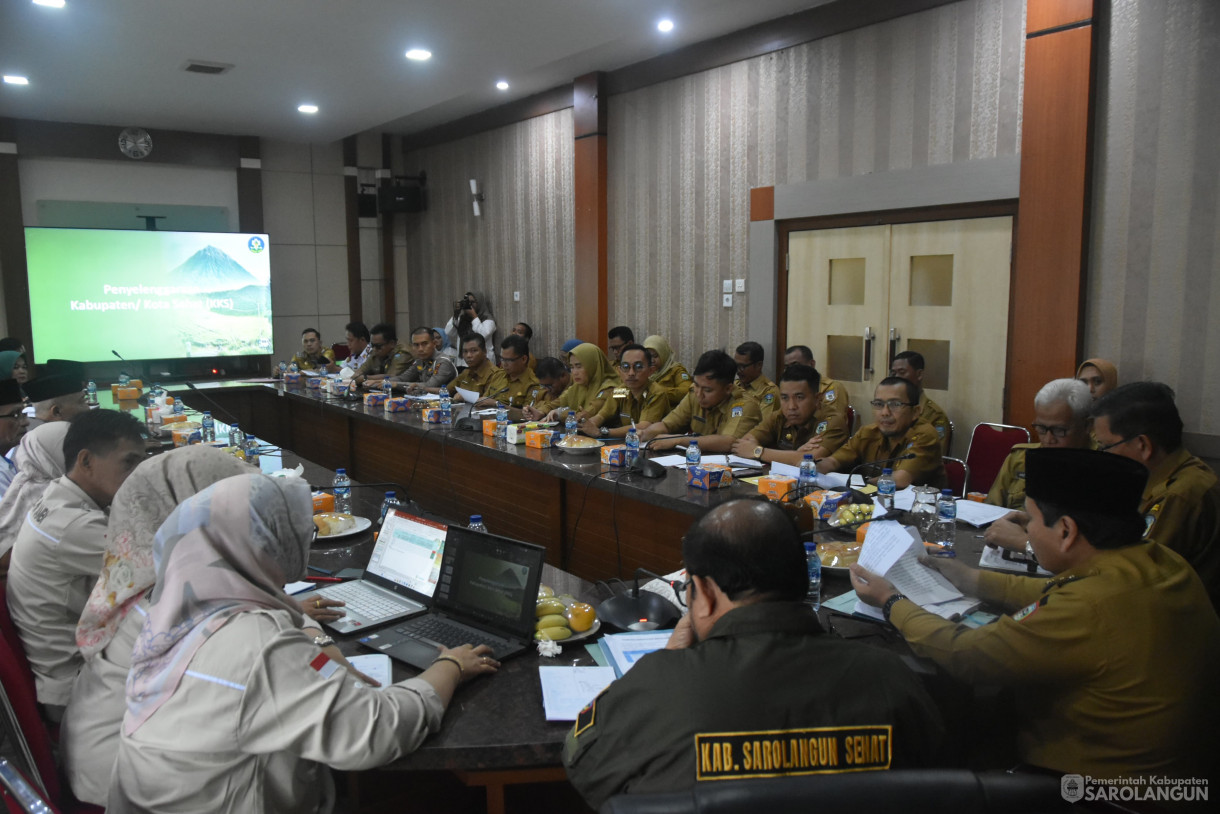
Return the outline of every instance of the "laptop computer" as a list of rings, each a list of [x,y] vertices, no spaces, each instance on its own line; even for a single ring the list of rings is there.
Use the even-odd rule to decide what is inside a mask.
[[[338,633],[348,633],[425,612],[440,578],[447,527],[398,510],[389,510],[386,515],[373,552],[361,579],[328,586],[317,591],[314,595],[346,602],[346,615],[339,619],[322,623]]]
[[[533,642],[537,593],[541,578],[545,552],[543,547],[451,525],[446,540],[440,578],[429,612],[360,639],[366,645],[422,670],[432,664],[442,647],[453,647],[466,643],[490,645],[494,658],[501,661],[525,651]]]

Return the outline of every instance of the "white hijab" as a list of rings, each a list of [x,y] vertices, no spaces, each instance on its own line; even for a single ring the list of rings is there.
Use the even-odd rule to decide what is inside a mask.
[[[63,443],[70,424],[65,421],[55,421],[40,425],[23,437],[12,457],[17,473],[0,503],[0,556],[11,549],[28,512],[38,501],[51,481],[65,474]]]

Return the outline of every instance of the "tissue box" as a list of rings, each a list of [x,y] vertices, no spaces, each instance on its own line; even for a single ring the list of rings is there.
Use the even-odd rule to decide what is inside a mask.
[[[397,397],[395,398],[389,398],[384,401],[383,405],[386,412],[408,412],[410,401],[404,397]]]
[[[299,387],[301,384],[302,374],[288,372],[290,373],[285,373],[283,379],[286,386],[291,387]]]
[[[321,389],[326,380],[325,377],[319,376],[309,377],[306,381],[306,385],[307,389]],[[286,374],[286,381],[288,375],[295,375],[293,374]],[[300,374],[294,374],[299,376]]]
[[[536,448],[548,448],[552,446],[553,438],[555,434],[551,429],[537,429],[525,431],[525,443],[527,447]]]
[[[346,395],[353,387],[349,380],[338,379],[330,380],[330,392],[336,395]]]
[[[719,464],[707,464],[691,467],[688,471],[688,486],[705,490],[710,490],[729,487],[734,482],[730,466]]]
[[[315,514],[334,511],[335,504],[334,495],[330,493],[321,491],[312,492],[313,512]]]
[[[142,394],[142,389],[138,387],[129,386],[116,388],[118,400],[131,400],[138,399]]]
[[[187,422],[181,427],[175,427],[172,431],[173,447],[181,447],[201,443],[202,438],[200,425],[195,422]]]
[[[786,499],[796,488],[798,482],[797,478],[783,475],[766,475],[758,480],[758,492],[769,500],[777,501]]]
[[[426,407],[421,412],[422,421],[426,423],[443,423],[443,410],[439,407]]]
[[[614,446],[603,446],[600,451],[601,462],[610,466],[617,467],[622,467],[627,465],[626,456],[627,449],[625,445],[616,445]]]
[[[836,492],[824,490],[817,490],[806,496],[804,500],[813,510],[817,517],[823,520],[827,520],[833,516],[838,507],[849,498],[849,492]]]
[[[371,407],[376,408],[383,407],[388,397],[384,392],[371,392],[364,395],[363,402],[366,407]]]

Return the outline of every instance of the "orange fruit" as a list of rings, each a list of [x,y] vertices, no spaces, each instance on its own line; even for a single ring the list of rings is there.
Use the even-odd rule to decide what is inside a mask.
[[[569,606],[567,615],[571,629],[575,632],[583,632],[589,630],[593,625],[596,620],[596,611],[591,605],[581,602],[576,602]]]

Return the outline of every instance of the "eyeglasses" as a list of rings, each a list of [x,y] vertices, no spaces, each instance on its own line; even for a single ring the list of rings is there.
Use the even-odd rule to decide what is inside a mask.
[[[675,594],[679,606],[686,610],[687,607],[688,591],[693,591],[693,579],[688,575],[685,581],[679,584],[672,582],[669,583]]]
[[[319,536],[319,529],[315,523],[312,533],[311,540],[311,545],[316,542]]]
[[[647,369],[648,365],[643,362],[627,363],[629,362],[621,362],[617,365],[621,370],[626,371],[634,370],[638,372]]]
[[[25,416],[23,411],[19,411],[11,414],[0,415],[0,419],[10,419],[16,421],[18,421]]]
[[[389,344],[387,341],[382,343],[370,343],[371,347],[375,350],[379,350]]]
[[[1032,427],[1038,435],[1045,435],[1049,434],[1056,438],[1061,439],[1065,438],[1073,429],[1069,426],[1053,426],[1034,423]]]
[[[870,401],[871,407],[876,410],[887,408],[892,411],[896,411],[905,406],[916,406],[914,402],[910,403],[901,401],[897,399],[892,399],[885,401],[875,399]]]
[[[757,362],[739,363],[736,364],[736,369],[740,372],[756,365],[761,364],[761,360]]]
[[[525,356],[517,357],[509,357],[501,354],[501,359],[502,363],[507,364],[524,360],[526,358]]]
[[[1101,446],[1098,447],[1098,451],[1104,452],[1131,441],[1139,437],[1138,435],[1125,438],[1107,445]]]

